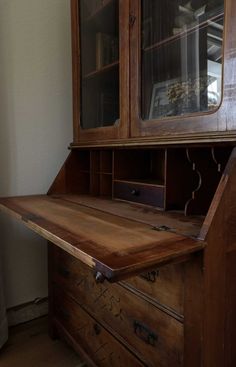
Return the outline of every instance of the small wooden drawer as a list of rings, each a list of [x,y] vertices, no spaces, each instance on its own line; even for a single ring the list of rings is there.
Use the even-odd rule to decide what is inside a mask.
[[[139,184],[130,182],[114,181],[114,197],[118,199],[126,200],[131,202],[135,202],[162,208],[164,208],[164,204],[165,190],[164,186],[160,186],[148,184]]]
[[[130,278],[124,282],[124,286],[130,287],[135,291],[139,292],[144,295],[150,297],[154,301],[166,307],[171,309],[180,315],[184,314],[183,306],[184,308],[184,266],[183,262],[178,264],[173,264],[164,266],[160,268],[154,269],[150,271],[134,277]]]
[[[60,264],[56,264],[56,270],[54,273],[54,281],[67,292],[80,304],[88,310],[96,319],[119,335],[122,341],[130,346],[136,352],[140,359],[149,365],[155,367],[160,365],[164,367],[171,366],[179,367],[182,366],[183,345],[183,324],[178,321],[156,307],[151,303],[119,284],[112,284],[106,281],[99,284],[95,283],[93,272],[83,264],[69,255],[61,252],[59,258],[62,265],[67,267],[68,271],[64,270],[60,270]]]
[[[116,339],[98,323],[95,319],[90,316],[74,301],[63,292],[54,290],[54,306],[55,318],[66,330],[75,341],[94,362],[99,367],[119,367],[123,366],[138,367],[143,367],[144,365],[137,359]]]

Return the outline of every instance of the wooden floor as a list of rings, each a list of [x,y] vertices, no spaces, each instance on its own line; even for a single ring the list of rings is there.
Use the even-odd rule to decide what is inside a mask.
[[[0,352],[0,366],[3,367],[82,367],[86,366],[75,353],[63,342],[59,340],[51,340],[48,335],[47,324],[47,318],[45,317],[33,321],[10,329],[10,335],[9,340],[5,347]]]

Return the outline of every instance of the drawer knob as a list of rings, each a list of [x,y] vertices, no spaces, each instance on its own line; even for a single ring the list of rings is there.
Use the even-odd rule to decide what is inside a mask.
[[[157,335],[145,325],[144,325],[138,321],[135,320],[133,326],[134,324],[134,331],[137,336],[138,337],[146,343],[152,346],[155,346],[158,339]]]
[[[94,330],[96,335],[99,335],[101,332],[101,328],[98,324],[94,324]]]
[[[100,271],[96,272],[95,277],[96,282],[99,283],[103,283],[105,279],[104,275],[100,272],[98,272]]]
[[[131,191],[131,195],[135,196],[139,196],[140,195],[140,191],[136,189],[132,189]]]

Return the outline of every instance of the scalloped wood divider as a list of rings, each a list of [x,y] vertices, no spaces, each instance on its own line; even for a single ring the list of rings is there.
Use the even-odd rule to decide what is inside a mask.
[[[188,201],[192,194],[193,189],[198,183],[198,177],[196,177],[192,170],[192,166],[186,158],[186,152],[185,148],[173,148],[171,149],[167,149],[166,175],[166,210],[184,210],[186,202]]]
[[[186,155],[187,159],[191,166],[192,170],[192,171],[197,179],[197,183],[195,187],[192,190],[191,196],[187,201],[185,205],[185,215],[192,214],[191,210],[193,207],[192,205],[197,196],[198,195],[198,191],[201,189],[202,183],[202,176],[200,172],[196,167],[196,163],[193,159],[192,152],[191,150],[187,148],[186,151]]]
[[[166,210],[180,210],[185,212],[185,215],[205,215],[208,209],[230,154],[232,148],[222,148],[220,147],[214,148],[210,146],[203,148],[183,148],[151,149],[126,149],[122,150],[106,149],[100,149],[76,150],[72,151],[58,175],[48,193],[61,194],[83,194],[110,198],[114,198],[114,186],[117,179],[126,181],[129,179],[143,184],[139,187],[145,190],[149,189],[149,197],[148,204]],[[158,178],[162,185],[164,200],[158,207],[155,202],[155,196],[148,185],[148,179],[152,179],[157,183],[152,183],[152,187],[158,186]]]
[[[231,150],[219,148],[208,147],[203,149],[193,148],[187,148],[186,151],[187,160],[188,160],[192,167],[192,171],[198,175],[198,183],[196,187],[193,187],[191,197],[187,201],[185,205],[185,215],[204,215],[208,210],[213,197],[220,180],[223,171],[227,162]]]

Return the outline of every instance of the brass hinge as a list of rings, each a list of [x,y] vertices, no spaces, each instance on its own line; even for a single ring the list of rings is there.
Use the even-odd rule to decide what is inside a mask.
[[[152,230],[158,231],[169,232],[174,232],[173,229],[170,228],[170,227],[163,225],[159,226],[154,226],[153,225]]]

